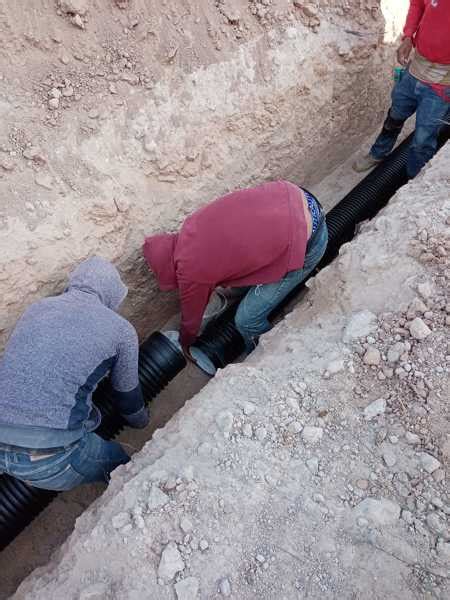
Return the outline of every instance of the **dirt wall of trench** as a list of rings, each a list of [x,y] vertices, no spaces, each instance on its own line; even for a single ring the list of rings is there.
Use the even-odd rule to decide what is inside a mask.
[[[13,3],[0,1],[0,348],[26,305],[38,298],[61,291],[68,272],[78,261],[96,252],[116,262],[132,291],[123,310],[142,334],[164,322],[176,309],[175,299],[160,295],[140,256],[143,235],[176,228],[197,206],[233,188],[283,176],[307,185],[319,180],[334,166],[343,161],[363,138],[380,121],[387,102],[393,41],[399,29],[405,2],[396,2],[395,10],[379,0],[329,0],[311,3],[282,0],[160,2],[139,0],[18,0]]]

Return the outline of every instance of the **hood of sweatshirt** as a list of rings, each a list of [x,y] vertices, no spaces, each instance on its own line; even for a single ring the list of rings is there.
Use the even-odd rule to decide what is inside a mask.
[[[97,296],[106,307],[116,312],[127,295],[128,289],[124,284],[116,267],[106,259],[96,256],[94,256],[80,263],[70,275],[66,292],[77,290]]]
[[[162,291],[168,291],[178,289],[174,259],[175,249],[178,237],[178,234],[160,234],[146,238],[143,248],[144,256],[148,265],[155,275],[159,286]]]

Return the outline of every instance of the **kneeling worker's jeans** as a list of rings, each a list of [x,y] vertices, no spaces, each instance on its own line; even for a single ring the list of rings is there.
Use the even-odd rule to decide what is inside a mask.
[[[318,228],[308,241],[303,268],[289,272],[279,281],[271,284],[258,285],[250,288],[240,303],[235,316],[235,324],[244,339],[247,352],[253,351],[260,335],[270,330],[271,325],[267,317],[283,299],[310,274],[320,261],[324,254],[328,243],[328,235],[327,228],[324,218]]]
[[[130,459],[119,443],[105,440],[96,434],[92,432],[84,435],[79,441],[67,448],[60,448],[45,450],[35,450],[0,444],[0,473],[5,473],[23,481],[34,487],[58,491],[69,490],[83,483],[102,482],[108,482],[110,473],[118,466],[127,463]]]

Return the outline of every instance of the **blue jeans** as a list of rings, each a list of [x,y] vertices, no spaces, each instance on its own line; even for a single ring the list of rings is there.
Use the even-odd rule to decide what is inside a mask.
[[[130,459],[119,443],[111,441],[106,441],[94,433],[88,433],[71,447],[45,451],[47,455],[29,449],[12,446],[0,445],[0,473],[3,472],[23,481],[34,487],[58,491],[69,490],[83,483],[102,482],[108,482],[110,473],[118,466],[127,463]]]
[[[324,219],[308,242],[306,250],[305,260],[303,268],[289,272],[280,280],[276,283],[259,285],[251,287],[239,304],[235,317],[235,325],[244,339],[247,352],[253,351],[260,335],[270,330],[271,326],[268,317],[277,305],[297,286],[307,277],[320,261],[324,254],[328,243],[328,233],[326,224]]]
[[[413,141],[409,150],[407,162],[407,173],[410,178],[415,177],[423,167],[436,153],[438,140],[438,133],[450,108],[450,104],[441,97],[428,85],[418,80],[406,71],[400,81],[395,84],[392,94],[392,104],[383,129],[371,149],[370,154],[376,159],[383,159],[391,152],[405,121],[416,112],[416,126]],[[450,86],[447,93],[450,100]]]

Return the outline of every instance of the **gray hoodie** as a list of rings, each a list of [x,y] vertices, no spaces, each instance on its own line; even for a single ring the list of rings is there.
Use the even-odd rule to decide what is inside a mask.
[[[86,431],[92,431],[99,425],[100,417],[96,408],[92,406],[92,393],[100,380],[109,372],[119,411],[124,415],[132,415],[142,410],[144,406],[138,378],[138,338],[133,326],[115,312],[128,293],[116,268],[108,261],[99,257],[93,257],[81,263],[71,275],[66,291],[59,296],[46,298],[31,305],[18,322],[10,338],[0,362],[0,442],[33,448],[52,447],[64,445],[82,437]]]

